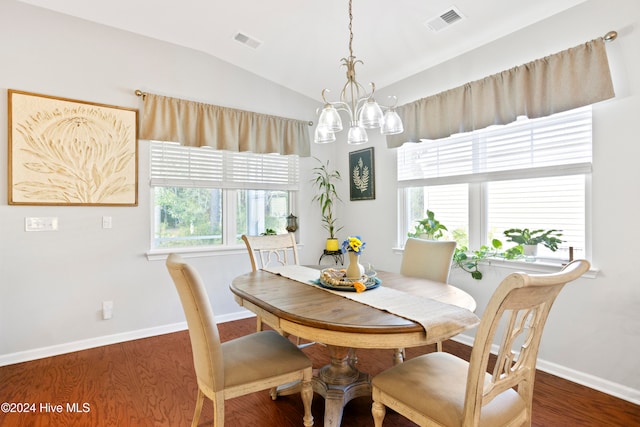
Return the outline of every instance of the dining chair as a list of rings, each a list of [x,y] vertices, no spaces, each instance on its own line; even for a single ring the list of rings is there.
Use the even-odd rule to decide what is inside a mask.
[[[242,239],[245,243],[249,254],[252,270],[253,271],[270,266],[277,265],[299,264],[297,246],[294,233],[290,232],[286,234],[252,236],[248,235],[242,235]]]
[[[198,387],[198,393],[192,427],[197,426],[205,397],[212,400],[214,408],[214,427],[224,427],[225,400],[262,390],[271,389],[280,385],[301,380],[301,395],[304,409],[303,426],[312,426],[311,404],[313,395],[312,384],[312,364],[309,358],[290,341],[274,331],[262,331],[221,343],[213,312],[202,280],[197,271],[176,254],[169,254],[166,265],[178,292],[187,321]]]
[[[417,238],[408,238],[405,243],[400,270],[400,273],[407,276],[423,278],[444,283],[448,282],[449,274],[456,245],[455,241],[426,240]]]
[[[381,427],[388,407],[421,426],[471,427],[480,426],[496,427],[501,426],[530,426],[537,354],[545,323],[553,303],[565,284],[576,279],[589,270],[590,264],[585,260],[577,260],[570,263],[559,273],[532,275],[521,273],[510,274],[500,284],[488,302],[477,331],[469,362],[448,353],[436,352],[423,355],[392,367],[372,378],[372,412],[375,427]],[[495,365],[489,370],[489,356],[494,342],[499,344]]]
[[[299,264],[297,246],[294,233],[290,232],[286,234],[250,236],[252,235],[242,235],[241,237],[245,244],[249,255],[252,271],[275,265],[280,265]],[[257,316],[257,331],[263,330],[263,320],[261,316]],[[276,325],[269,325],[273,327]]]
[[[408,238],[405,243],[400,270],[401,274],[406,276],[423,278],[447,284],[449,276],[453,257],[457,242],[453,241],[428,240],[416,238]],[[394,360],[396,364],[403,361],[405,357],[404,349],[399,348],[394,351]],[[436,344],[436,351],[442,351],[442,342],[438,341]]]

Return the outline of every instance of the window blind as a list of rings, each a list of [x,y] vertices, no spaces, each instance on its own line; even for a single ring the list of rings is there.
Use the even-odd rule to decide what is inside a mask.
[[[592,122],[591,105],[539,119],[521,119],[505,126],[493,126],[482,130],[461,134],[433,141],[405,144],[397,150],[397,177],[399,187],[495,181],[538,177],[582,174],[591,172],[592,150]]]
[[[215,150],[204,147],[189,147],[172,142],[150,141],[150,181],[152,186],[208,187],[219,188],[289,190],[299,190],[299,157],[295,155],[261,154],[246,152],[235,152]]]

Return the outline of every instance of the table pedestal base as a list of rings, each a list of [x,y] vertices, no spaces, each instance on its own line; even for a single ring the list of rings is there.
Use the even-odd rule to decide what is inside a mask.
[[[357,362],[354,350],[347,348],[328,345],[331,359],[329,364],[320,369],[317,376],[313,380],[313,391],[325,398],[324,427],[340,427],[344,405],[354,398],[371,395],[370,375],[357,370],[355,366]]]

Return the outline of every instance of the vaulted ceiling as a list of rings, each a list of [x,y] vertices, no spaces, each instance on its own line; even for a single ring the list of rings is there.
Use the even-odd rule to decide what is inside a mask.
[[[207,53],[319,101],[322,89],[329,88],[333,98],[337,96],[346,79],[340,59],[349,55],[349,27],[348,0],[91,0],[19,0],[30,4]],[[353,0],[353,54],[364,63],[356,68],[358,80],[362,83],[375,82],[377,88],[383,87],[586,1],[579,0]]]

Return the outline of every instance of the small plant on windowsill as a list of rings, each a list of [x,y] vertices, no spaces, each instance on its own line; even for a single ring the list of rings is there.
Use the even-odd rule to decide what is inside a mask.
[[[523,254],[526,256],[531,256],[535,257],[537,254],[537,245],[542,244],[549,249],[554,252],[558,249],[558,245],[564,241],[559,238],[562,236],[561,230],[552,229],[550,230],[536,229],[536,230],[513,228],[514,229],[505,230],[504,234],[508,239],[507,241],[516,243],[523,248]]]
[[[511,260],[522,257],[523,253],[523,249],[520,245],[510,248],[503,252],[499,252],[503,245],[501,241],[497,239],[492,239],[491,246],[485,245],[481,246],[478,250],[473,251],[469,251],[467,247],[463,246],[457,247],[454,252],[453,261],[455,266],[469,273],[473,279],[480,280],[484,277],[478,266],[481,262],[485,262],[491,258],[499,258]]]
[[[428,240],[437,240],[443,236],[443,231],[448,231],[445,225],[436,219],[433,211],[427,210],[426,213],[426,217],[416,222],[418,223],[415,227],[414,232],[409,232],[407,236],[421,238]]]
[[[502,241],[493,238],[491,247],[484,245],[477,250],[473,251],[469,251],[467,247],[463,246],[457,247],[454,252],[453,259],[455,265],[465,271],[470,273],[471,277],[477,280],[481,280],[483,276],[482,272],[478,268],[478,264],[490,257],[497,255],[498,251],[502,246]]]

